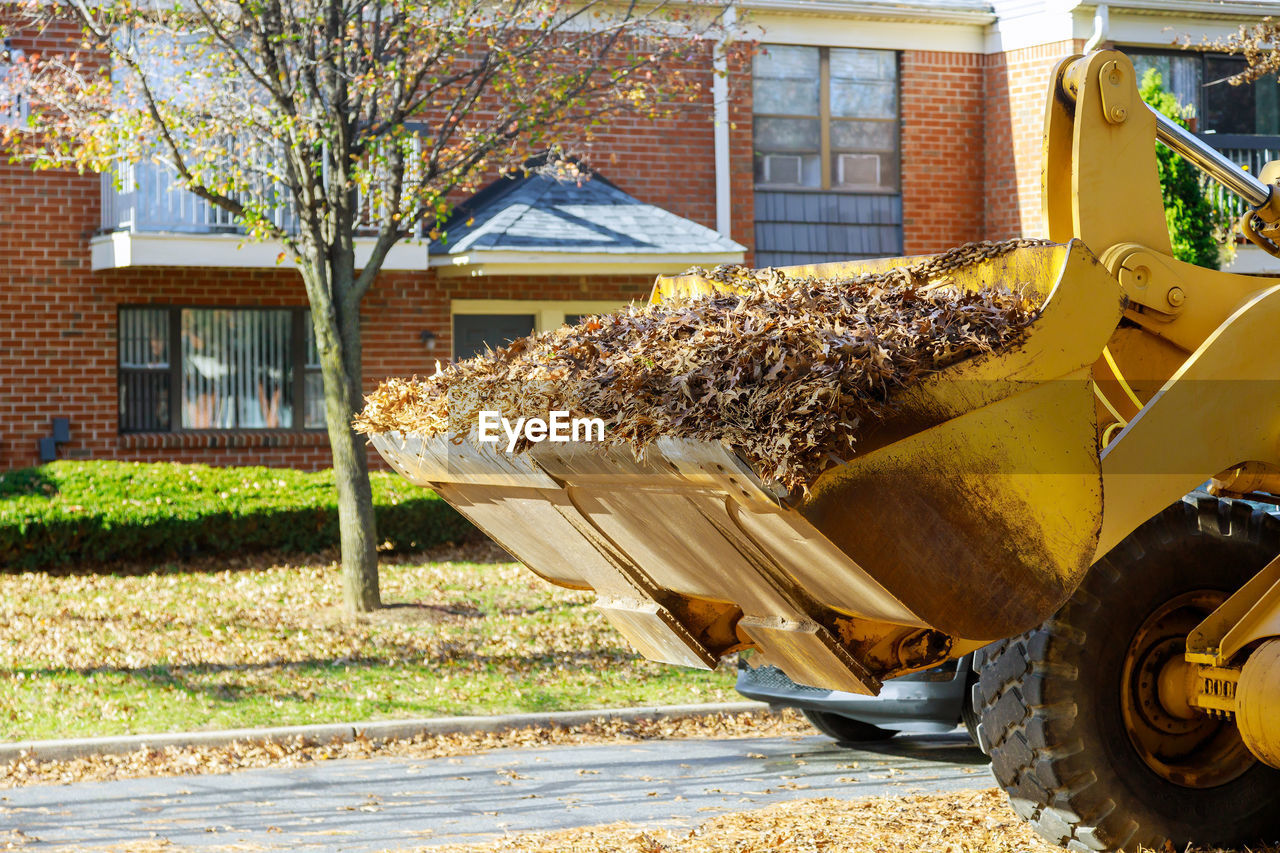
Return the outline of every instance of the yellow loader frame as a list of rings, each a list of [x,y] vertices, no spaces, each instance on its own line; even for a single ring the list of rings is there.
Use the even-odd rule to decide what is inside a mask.
[[[1245,233],[1270,252],[1280,206],[1271,190],[1141,103],[1132,63],[1115,50],[1066,59],[1055,68],[1045,123],[1043,204],[1051,245],[1022,249],[953,272],[953,286],[1021,285],[1039,292],[1042,311],[1017,346],[947,368],[899,396],[893,418],[862,438],[857,456],[821,474],[806,497],[781,494],[724,445],[663,438],[640,460],[624,448],[543,444],[515,457],[475,440],[384,433],[371,440],[405,477],[432,488],[537,573],[556,584],[596,591],[598,606],[638,650],[655,660],[709,668],[725,653],[751,647],[799,683],[874,693],[883,679],[925,668],[1035,627],[1064,605],[1093,564],[1145,521],[1212,477],[1221,494],[1280,493],[1280,353],[1267,334],[1280,320],[1280,280],[1207,270],[1173,259],[1156,170],[1156,137],[1188,156],[1250,201]],[[1280,566],[1273,563],[1210,616],[1188,641],[1187,655],[1160,673],[1161,699],[1184,713],[1234,715],[1250,751],[1280,767]],[[653,300],[685,296],[728,287],[696,276],[659,278]],[[792,275],[851,275],[909,264],[909,258],[786,269]]]

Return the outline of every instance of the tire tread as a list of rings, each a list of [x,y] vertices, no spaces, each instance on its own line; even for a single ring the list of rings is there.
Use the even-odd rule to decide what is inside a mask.
[[[1090,766],[1086,747],[1071,730],[1079,710],[1071,687],[1081,676],[1072,653],[1085,645],[1083,623],[1109,600],[1114,588],[1124,577],[1121,566],[1141,560],[1146,554],[1192,535],[1245,540],[1280,551],[1280,518],[1247,504],[1194,493],[1153,518],[1092,567],[1083,584],[1054,617],[1030,632],[990,645],[979,652],[976,661],[981,673],[974,686],[972,700],[980,715],[978,745],[990,756],[993,774],[1010,797],[1013,809],[1029,821],[1037,833],[1053,843],[1078,851],[1105,851],[1123,848],[1134,842],[1151,843],[1151,831],[1142,827],[1109,795]]]

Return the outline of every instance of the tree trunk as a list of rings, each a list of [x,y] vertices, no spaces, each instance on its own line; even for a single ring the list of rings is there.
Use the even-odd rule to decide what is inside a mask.
[[[338,508],[341,545],[344,610],[349,613],[373,611],[381,607],[376,547],[377,535],[365,443],[352,429],[351,421],[361,401],[361,335],[358,300],[348,306],[342,297],[349,293],[353,273],[330,269],[320,273],[304,268],[324,387],[326,418],[338,495]]]
[[[349,613],[373,611],[381,607],[378,564],[376,527],[365,442],[351,430],[350,421],[354,411],[349,394],[338,396],[329,393],[330,379],[325,368],[326,411],[337,488],[342,564],[343,598],[344,610]],[[344,417],[335,422],[335,415]],[[340,377],[336,384],[344,384]]]

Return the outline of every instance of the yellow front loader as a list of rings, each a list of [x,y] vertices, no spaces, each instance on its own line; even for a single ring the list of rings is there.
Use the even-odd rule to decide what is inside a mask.
[[[945,273],[956,287],[1001,283],[1037,290],[1043,309],[1017,346],[947,368],[901,394],[891,419],[861,438],[857,457],[823,473],[803,499],[786,495],[722,444],[662,438],[641,462],[628,450],[545,443],[511,456],[496,445],[392,433],[372,439],[383,456],[406,477],[437,492],[536,572],[554,584],[595,591],[602,611],[639,651],[654,660],[710,668],[725,654],[750,648],[798,682],[874,694],[887,679],[983,648],[974,705],[981,711],[980,739],[1015,808],[1050,840],[1083,851],[1280,838],[1280,698],[1280,522],[1262,508],[1280,496],[1280,280],[1196,268],[1173,258],[1157,177],[1155,140],[1176,149],[1246,200],[1245,234],[1272,253],[1279,193],[1143,105],[1128,58],[1104,50],[1060,62],[1049,91],[1043,165],[1044,215],[1052,245],[1028,246]],[[689,276],[658,279],[653,299],[727,286]],[[907,264],[912,258],[795,268],[795,272],[845,275]]]

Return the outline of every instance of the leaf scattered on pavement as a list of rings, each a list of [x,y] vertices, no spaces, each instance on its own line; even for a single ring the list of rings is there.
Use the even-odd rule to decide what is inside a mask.
[[[493,842],[446,845],[417,849],[437,853],[564,853],[569,850],[596,853],[763,853],[780,850],[789,853],[922,853],[1060,853],[1061,849],[1040,839],[1010,808],[1006,796],[996,788],[922,795],[886,796],[846,800],[831,798],[799,799],[756,810],[711,816],[691,830],[620,823],[550,832],[513,834]],[[1249,847],[1249,853],[1280,853],[1276,847]],[[1184,853],[1232,853],[1198,848]]]
[[[766,737],[812,735],[812,728],[796,711],[761,712],[627,721],[607,720],[569,727],[523,728],[494,733],[427,735],[403,739],[375,739],[359,737],[352,741],[319,744],[302,740],[239,742],[223,747],[144,749],[121,755],[105,755],[58,761],[42,761],[38,755],[31,755],[0,765],[0,788],[159,776],[201,775],[254,768],[299,766],[334,759],[368,758],[378,756],[421,759],[473,754],[501,748],[577,745],[662,739]]]

